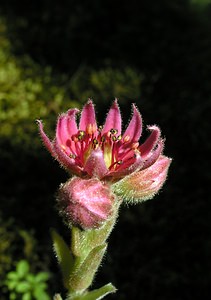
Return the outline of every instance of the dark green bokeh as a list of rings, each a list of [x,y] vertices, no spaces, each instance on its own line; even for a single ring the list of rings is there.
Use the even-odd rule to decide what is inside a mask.
[[[0,40],[2,52],[1,57],[0,117],[1,123],[1,169],[0,206],[2,213],[2,227],[12,218],[13,226],[27,231],[33,230],[37,245],[34,250],[45,267],[54,273],[51,285],[52,292],[56,292],[60,288],[59,273],[54,262],[49,233],[49,227],[61,227],[61,232],[65,231],[55,209],[54,195],[59,184],[67,178],[66,174],[42,147],[38,137],[34,119],[42,118],[51,133],[58,113],[75,106],[81,107],[88,97],[92,97],[96,103],[99,120],[103,121],[105,114],[114,97],[118,97],[125,122],[129,119],[131,102],[136,102],[144,118],[144,124],[159,124],[166,139],[165,154],[173,158],[168,180],[161,193],[153,200],[134,207],[122,208],[118,222],[111,236],[107,256],[94,284],[96,288],[110,281],[119,289],[116,295],[108,296],[112,299],[182,300],[209,299],[211,275],[211,244],[210,240],[211,226],[211,208],[208,190],[210,179],[209,157],[211,149],[210,135],[208,129],[210,123],[211,99],[211,8],[210,1],[161,0],[121,1],[102,0],[82,1],[28,1],[2,0],[0,6],[2,22]],[[21,253],[21,248],[12,247],[13,260],[26,256],[25,252]],[[31,255],[31,261],[39,267],[38,260]],[[8,232],[8,240],[16,239]],[[12,229],[12,225],[4,227]],[[10,264],[8,256],[5,260]]]

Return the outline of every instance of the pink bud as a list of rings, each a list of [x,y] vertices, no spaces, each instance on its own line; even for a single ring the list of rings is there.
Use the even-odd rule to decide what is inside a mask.
[[[113,186],[113,192],[120,196],[129,202],[136,203],[150,199],[158,192],[163,185],[166,179],[168,170],[171,160],[167,157],[161,155],[155,163],[149,167],[144,170],[141,170],[137,172],[131,173],[133,174],[127,176],[115,184]]]
[[[74,177],[68,181],[60,187],[58,196],[58,200],[61,210],[61,214],[64,214],[68,223],[73,225],[82,227],[84,229],[89,229],[99,227],[102,223],[102,222],[107,220],[111,214],[114,201],[115,198],[110,189],[109,185],[101,181],[96,178],[87,179],[83,179],[78,177]]]

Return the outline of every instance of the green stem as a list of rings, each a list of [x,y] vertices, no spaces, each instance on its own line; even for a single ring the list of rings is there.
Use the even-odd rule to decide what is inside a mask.
[[[62,238],[56,232],[52,231],[52,236],[54,243],[54,249],[60,266],[62,271],[64,285],[68,291],[66,300],[92,300],[101,299],[108,294],[116,291],[112,284],[108,284],[94,291],[88,291],[88,290],[101,263],[103,257],[107,248],[107,239],[111,232],[116,222],[119,204],[118,202],[113,214],[101,227],[93,229],[85,230],[73,226],[71,229],[71,244],[70,249],[66,244]],[[54,296],[54,300],[62,300],[61,296],[58,294]]]

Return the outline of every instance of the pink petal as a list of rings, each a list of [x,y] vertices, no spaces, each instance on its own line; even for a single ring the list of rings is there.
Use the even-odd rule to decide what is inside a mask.
[[[70,136],[67,124],[68,124],[68,116],[67,114],[63,114],[61,115],[60,115],[57,122],[56,133],[56,138],[58,142],[61,146],[66,146],[66,141],[72,137]]]
[[[68,109],[67,116],[68,114],[67,123],[67,129],[70,136],[73,135],[75,135],[78,131],[78,129],[75,118],[77,113],[79,113],[79,110],[77,109],[70,109],[69,111]]]
[[[102,135],[106,133],[112,129],[116,129],[118,131],[117,134],[120,135],[121,133],[121,122],[122,122],[120,110],[118,104],[117,100],[116,98],[113,104],[110,109],[106,118],[105,124],[102,130]]]
[[[148,126],[148,129],[151,130],[151,134],[150,135],[143,144],[140,145],[139,150],[143,158],[147,156],[150,152],[151,151],[153,150],[157,143],[160,137],[161,133],[159,127],[155,126]]]
[[[163,150],[164,146],[164,141],[162,140],[160,140],[157,145],[157,148],[153,151],[152,152],[150,157],[145,160],[143,165],[142,170],[147,168],[154,164],[157,160],[161,154]]]
[[[58,118],[56,130],[56,138],[58,142],[61,146],[66,147],[68,141],[68,144],[70,144],[71,138],[71,136],[77,133],[78,131],[77,125],[75,119],[75,115],[80,111],[77,109],[72,109],[65,113],[63,114]]]
[[[130,164],[125,163],[125,164],[123,163],[116,171],[112,171],[108,172],[105,176],[106,179],[111,177],[111,181],[113,176],[113,181],[114,181],[130,174],[134,172],[142,167],[143,161],[140,155],[139,154],[135,154],[137,155],[130,161]]]
[[[124,138],[129,137],[129,142],[137,142],[139,139],[141,135],[142,131],[142,119],[140,114],[138,110],[134,104],[133,105],[133,115],[131,120],[123,136],[123,141],[124,139]]]
[[[43,125],[41,120],[37,120],[37,121],[39,128],[40,134],[43,142],[45,146],[52,155],[54,156],[55,154],[53,147],[53,144],[45,133],[43,129]]]
[[[95,111],[94,106],[91,100],[89,100],[85,106],[84,106],[82,111],[80,120],[79,129],[85,131],[87,127],[87,126],[91,124],[93,127],[97,128],[96,120],[95,115]]]
[[[98,149],[92,151],[85,165],[84,170],[86,172],[91,176],[94,177],[102,178],[108,171],[108,170],[105,164],[104,157],[102,150]]]
[[[75,159],[72,158],[67,155],[61,148],[60,144],[59,144],[56,139],[54,142],[54,147],[56,155],[56,159],[60,162],[63,167],[72,173],[74,173],[76,175],[81,176],[82,174],[82,169],[75,163]]]

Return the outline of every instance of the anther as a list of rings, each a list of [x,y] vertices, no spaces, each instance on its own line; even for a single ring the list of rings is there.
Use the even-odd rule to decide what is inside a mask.
[[[85,135],[85,131],[81,130],[79,132],[79,136],[83,137]]]
[[[111,129],[110,132],[112,134],[117,134],[118,132],[118,130],[116,129]]]
[[[96,139],[94,139],[93,142],[94,145],[97,145],[98,144],[98,140]]]

